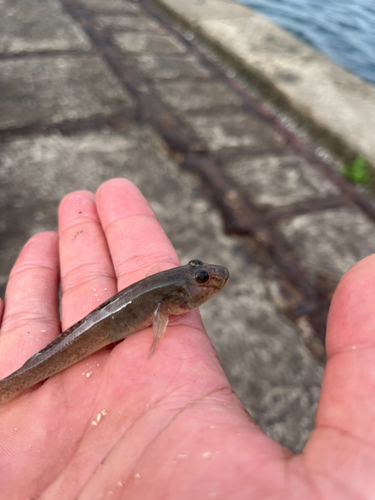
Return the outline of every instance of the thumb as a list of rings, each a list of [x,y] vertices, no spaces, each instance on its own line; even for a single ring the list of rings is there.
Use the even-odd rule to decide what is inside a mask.
[[[316,420],[316,427],[305,449],[305,454],[325,473],[333,474],[340,481],[352,479],[351,486],[368,491],[369,483],[375,486],[373,475],[375,463],[375,254],[356,264],[341,280],[333,298],[329,316],[326,341],[328,358]]]

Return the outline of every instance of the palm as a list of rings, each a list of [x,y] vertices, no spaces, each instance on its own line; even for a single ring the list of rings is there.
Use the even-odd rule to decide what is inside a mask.
[[[165,340],[151,359],[147,357],[152,334],[146,330],[73,366],[0,408],[0,490],[6,499],[45,498],[83,499],[120,498],[133,499],[202,498],[259,499],[372,498],[375,490],[374,393],[372,298],[375,294],[372,276],[375,260],[369,257],[349,273],[336,294],[332,309],[327,348],[331,356],[326,371],[316,428],[303,454],[295,456],[265,436],[249,417],[231,390],[208,340],[196,311],[177,318],[168,329]],[[141,278],[158,261],[169,267],[177,264],[176,255],[144,199],[130,183],[118,180],[102,185],[96,200],[100,223],[92,195],[83,191],[65,198],[60,210],[59,263],[56,234],[46,233],[34,238],[23,250],[13,271],[8,288],[0,339],[1,376],[8,374],[59,332],[57,298],[59,265],[61,269],[63,329],[75,322],[116,291]]]

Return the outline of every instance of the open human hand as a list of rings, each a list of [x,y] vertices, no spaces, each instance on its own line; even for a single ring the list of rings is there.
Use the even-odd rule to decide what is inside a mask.
[[[0,498],[8,500],[44,499],[59,500],[134,499],[138,500],[263,499],[297,500],[306,499],[375,499],[375,362],[374,337],[375,257],[371,256],[357,264],[341,281],[332,302],[327,335],[328,360],[314,430],[302,454],[295,455],[267,437],[251,419],[231,389],[203,327],[197,309],[172,319],[162,342],[151,359],[147,356],[152,340],[151,327],[114,346],[110,346],[58,374],[0,407]],[[176,254],[148,204],[134,185],[124,179],[115,179],[102,185],[96,195],[81,190],[64,197],[59,210],[59,234],[45,233],[33,237],[24,247],[12,271],[7,289],[0,332],[0,378],[6,376],[65,329],[121,289],[142,278],[158,262],[165,269],[179,265]],[[58,301],[61,274],[61,327]]]

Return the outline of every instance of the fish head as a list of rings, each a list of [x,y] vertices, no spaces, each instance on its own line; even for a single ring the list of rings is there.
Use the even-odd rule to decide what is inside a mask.
[[[193,260],[181,268],[181,283],[172,294],[168,297],[168,308],[171,314],[180,314],[194,308],[198,307],[208,300],[225,287],[229,279],[229,271],[224,267],[216,265],[206,264],[199,260]]]

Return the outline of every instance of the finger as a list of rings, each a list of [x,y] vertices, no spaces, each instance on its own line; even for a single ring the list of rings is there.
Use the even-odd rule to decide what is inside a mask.
[[[149,204],[134,184],[124,179],[114,179],[107,182],[100,187],[96,195],[96,201],[100,218],[109,246],[116,274],[119,281],[119,290],[134,282],[144,278],[149,270],[156,264],[164,263],[164,269],[179,266],[179,261],[175,251]]]
[[[2,299],[0,297],[0,325],[1,325],[3,314],[4,308],[4,304]]]
[[[64,329],[75,323],[117,292],[117,285],[112,263],[108,248],[95,205],[95,199],[92,193],[85,191],[77,191],[65,197],[60,204],[59,211],[60,256],[62,291],[62,320]]]
[[[31,238],[22,250],[11,272],[5,295],[4,315],[1,327],[0,344],[0,378],[20,367],[29,357],[41,349],[55,337],[60,331],[60,323],[58,309],[58,291],[59,277],[58,254],[58,239],[56,233],[48,232],[39,234]]]
[[[337,464],[344,455],[343,446],[350,448],[359,442],[365,442],[367,446],[375,443],[375,318],[374,311],[375,289],[375,254],[358,263],[341,280],[333,298],[330,311],[327,332],[327,352],[328,358],[316,420],[316,429],[307,449],[312,453],[322,441],[329,451],[325,455],[325,459]],[[341,443],[339,447],[334,445],[338,439]]]

